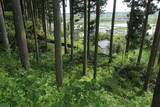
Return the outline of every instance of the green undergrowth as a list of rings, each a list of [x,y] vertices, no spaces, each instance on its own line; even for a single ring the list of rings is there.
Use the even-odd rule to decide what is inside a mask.
[[[79,52],[75,53],[73,62],[70,61],[70,55],[64,55],[63,57],[64,83],[62,88],[58,90],[56,86],[55,76],[54,57],[53,53],[49,52],[41,55],[41,61],[38,65],[34,63],[32,57],[30,57],[31,61],[31,67],[30,71],[26,71],[22,68],[18,58],[17,54],[14,53],[8,54],[1,52],[0,55],[0,107],[10,107],[8,106],[15,107],[149,107],[151,102],[152,94],[151,92],[142,93],[141,89],[142,87],[142,78],[143,76],[141,72],[145,67],[145,65],[140,67],[136,67],[134,61],[135,59],[131,52],[128,56],[128,58],[123,58],[123,55],[114,55],[115,57],[112,64],[109,65],[107,64],[108,58],[103,56],[98,56],[98,63],[97,80],[92,80],[93,74],[93,61],[89,61],[87,76],[83,77],[82,74],[82,57]]]

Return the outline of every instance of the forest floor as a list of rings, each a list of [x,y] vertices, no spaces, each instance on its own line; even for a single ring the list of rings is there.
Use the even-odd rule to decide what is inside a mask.
[[[91,59],[89,62],[87,76],[83,77],[82,74],[82,53],[77,51],[74,55],[74,60],[72,63],[70,60],[70,55],[64,55],[63,58],[64,80],[63,88],[58,90],[56,86],[55,76],[54,57],[54,53],[50,52],[44,53],[46,54],[41,54],[41,61],[39,64],[35,64],[32,57],[30,57],[31,61],[31,68],[29,72],[27,72],[22,68],[20,63],[18,59],[18,55],[14,53],[8,54],[0,51],[0,107],[7,107],[11,106],[16,107],[20,106],[25,107],[149,107],[151,103],[152,96],[152,92],[149,91],[144,93],[141,91],[143,83],[143,79],[144,69],[147,66],[144,64],[137,67],[134,62],[136,56],[134,52],[129,53],[128,58],[124,58],[123,55],[114,55],[115,57],[112,64],[108,65],[107,62],[107,58],[103,56],[98,56],[98,65],[97,80],[93,80],[93,65]],[[145,59],[141,61],[145,63]],[[146,52],[143,53],[147,55]]]

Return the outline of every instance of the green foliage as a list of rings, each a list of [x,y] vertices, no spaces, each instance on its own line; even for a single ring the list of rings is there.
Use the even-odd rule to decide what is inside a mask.
[[[152,94],[147,92],[148,93],[142,94],[139,84],[143,81],[138,77],[140,73],[137,73],[144,67],[137,67],[133,66],[133,61],[131,60],[131,62],[127,61],[122,62],[120,55],[115,58],[111,66],[105,66],[101,64],[108,62],[102,59],[105,57],[99,57],[99,61],[98,74],[97,80],[92,80],[92,76],[93,72],[91,63],[89,66],[87,74],[87,77],[82,77],[81,73],[82,71],[82,67],[80,59],[81,57],[78,51],[77,55],[75,52],[75,62],[68,62],[69,58],[67,54],[63,57],[64,61],[64,74],[65,76],[64,81],[64,85],[62,89],[58,90],[56,86],[54,67],[54,59],[52,54],[48,53],[41,55],[41,62],[38,66],[31,62],[32,68],[28,73],[20,66],[20,62],[16,60],[18,59],[17,55],[13,53],[11,54],[1,53],[0,54],[0,105],[5,107],[6,106],[29,106],[33,107],[37,106],[41,107],[46,106],[61,107],[65,106],[66,107],[80,107],[84,106],[89,107],[133,107],[149,107],[151,100]],[[131,54],[129,54],[129,60],[135,57]],[[129,78],[131,75],[132,79]]]
[[[113,52],[118,53],[122,52],[122,54],[125,49],[125,45],[126,41],[125,40],[125,36],[123,35],[114,35],[113,42]]]
[[[4,14],[5,17],[9,19],[13,18],[12,15],[13,17],[13,13],[9,11],[5,11]]]
[[[144,11],[146,8],[146,6],[148,2],[144,0],[135,0],[134,5],[134,7],[132,15],[131,14],[127,16],[131,17],[131,20],[129,20],[128,25],[128,32],[132,32],[127,36],[130,36],[131,43],[130,45],[132,46],[129,46],[133,49],[134,49],[138,48],[141,42],[143,28],[143,24],[145,19],[144,15],[145,17],[145,11]],[[157,8],[156,4],[153,3],[153,0],[152,0],[150,6],[149,11],[149,15],[151,15],[155,13],[156,13],[157,9],[158,11],[158,6]],[[128,7],[132,7],[133,3],[132,5],[132,0],[124,0],[127,4],[128,2]],[[151,28],[148,27],[150,26],[148,23],[147,28],[147,30]],[[146,41],[146,45],[148,43],[147,39]]]
[[[111,36],[106,33],[99,32],[98,40],[100,41],[103,40],[108,39],[108,41],[110,37]],[[94,43],[95,41],[95,36],[94,35],[90,35],[92,36],[90,37],[92,42]]]

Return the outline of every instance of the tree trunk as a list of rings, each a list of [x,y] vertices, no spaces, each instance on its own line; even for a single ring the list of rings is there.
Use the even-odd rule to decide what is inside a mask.
[[[32,0],[26,0],[26,4],[27,12],[27,19],[30,19],[32,17],[31,14],[31,9],[30,2],[32,2]]]
[[[160,96],[160,70],[159,68],[159,73],[158,74],[155,88],[153,97],[152,102],[152,103],[151,107],[160,107],[160,98],[159,100]]]
[[[89,58],[90,54],[90,18],[91,14],[90,16],[91,8],[91,0],[88,0],[88,41],[87,46],[88,44],[87,49],[87,55]]]
[[[116,0],[114,0],[113,6],[113,10],[112,19],[111,31],[110,44],[110,51],[109,55],[110,53],[109,57],[110,55],[109,63],[113,62],[112,61],[112,53],[113,41],[114,27],[115,20],[116,6]]]
[[[45,0],[42,0],[42,8],[43,6],[42,13],[42,21],[43,29],[45,36],[45,50],[47,50],[47,35],[46,22],[46,17],[45,8],[46,10],[45,5]]]
[[[9,42],[7,33],[5,25],[3,13],[1,3],[0,4],[0,34],[2,37],[2,41],[3,47],[2,48],[7,51],[9,51]]]
[[[58,0],[53,0],[53,8],[54,18],[53,16],[54,24],[54,28],[55,44],[55,62],[56,74],[57,86],[60,87],[62,86],[63,77],[62,66],[62,62],[61,47],[61,20],[60,16],[61,18],[60,13],[60,1]]]
[[[25,15],[25,9],[24,4],[24,0],[20,0],[20,2],[22,13],[23,20],[24,24],[24,28],[26,29],[26,25],[25,20],[26,22]]]
[[[28,8],[27,0],[24,1],[25,14],[25,18],[27,21],[29,17],[28,16],[28,11],[27,6]]]
[[[71,36],[71,60],[73,60],[73,53],[74,41],[74,37],[73,39],[74,33],[74,12],[73,8],[74,4],[74,0],[70,0],[70,22]]]
[[[151,51],[150,57],[147,69],[146,76],[144,84],[144,88],[143,88],[145,92],[148,88],[149,81],[150,79],[150,75],[153,70],[154,64],[155,64],[155,60],[157,55],[158,45],[159,47],[160,35],[160,12],[159,10],[158,22],[157,20],[156,30],[154,36],[154,38]]]
[[[37,36],[36,30],[35,17],[33,11],[33,2],[32,1],[30,2],[31,8],[31,14],[33,27],[34,38],[35,44],[35,51],[36,63],[38,64],[40,60],[39,57],[39,48]]]
[[[5,1],[1,0],[0,4],[1,2],[2,13],[3,11],[3,17],[6,17],[4,15],[5,9],[4,2]]]
[[[19,48],[20,57],[22,65],[26,70],[29,70],[29,64],[28,51],[26,38],[26,34],[25,32],[23,20],[22,13],[20,5],[20,0],[12,0],[12,4],[13,8],[14,19],[16,34],[18,44]]]
[[[141,60],[143,49],[144,42],[147,29],[148,19],[150,6],[151,0],[148,0],[148,5],[147,3],[145,14],[145,18],[143,26],[142,36],[140,49],[139,52],[138,60],[137,61],[137,65],[139,65]]]
[[[67,37],[66,32],[66,12],[65,8],[66,10],[65,6],[66,6],[65,0],[61,1],[63,2],[63,27],[64,31],[63,29],[64,33],[64,45],[65,43],[64,51],[66,55],[67,53],[67,40],[66,35]]]
[[[95,47],[94,60],[94,79],[96,79],[97,71],[97,59],[98,47],[98,43],[99,29],[100,15],[100,0],[96,0],[96,25],[95,38]]]
[[[135,0],[132,0],[132,4],[131,9],[129,22],[128,27],[129,31],[128,29],[127,39],[126,46],[125,54],[127,54],[129,50],[130,46],[130,36],[131,36],[133,31],[129,29],[131,29],[132,28],[131,24],[132,26],[132,22],[133,18],[131,18],[135,16],[133,16],[135,5]]]
[[[38,20],[37,20],[39,17],[39,11],[38,6],[39,2],[38,4],[39,0],[35,0],[35,9],[34,9],[36,13],[35,12],[36,17],[35,15],[36,20],[36,24]]]
[[[33,11],[35,19],[36,22],[38,17],[39,16],[38,11],[38,5],[37,0],[31,0],[33,5]]]
[[[160,65],[160,53],[159,51],[159,56],[158,65]]]
[[[85,77],[87,70],[87,0],[84,0],[84,57],[83,70],[83,74]]]

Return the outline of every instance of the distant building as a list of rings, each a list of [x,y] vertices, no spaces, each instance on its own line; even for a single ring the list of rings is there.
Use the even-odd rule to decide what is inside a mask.
[[[98,42],[98,46],[103,49],[103,54],[108,55],[109,55],[110,42],[110,41],[106,39],[107,40],[103,40]]]

